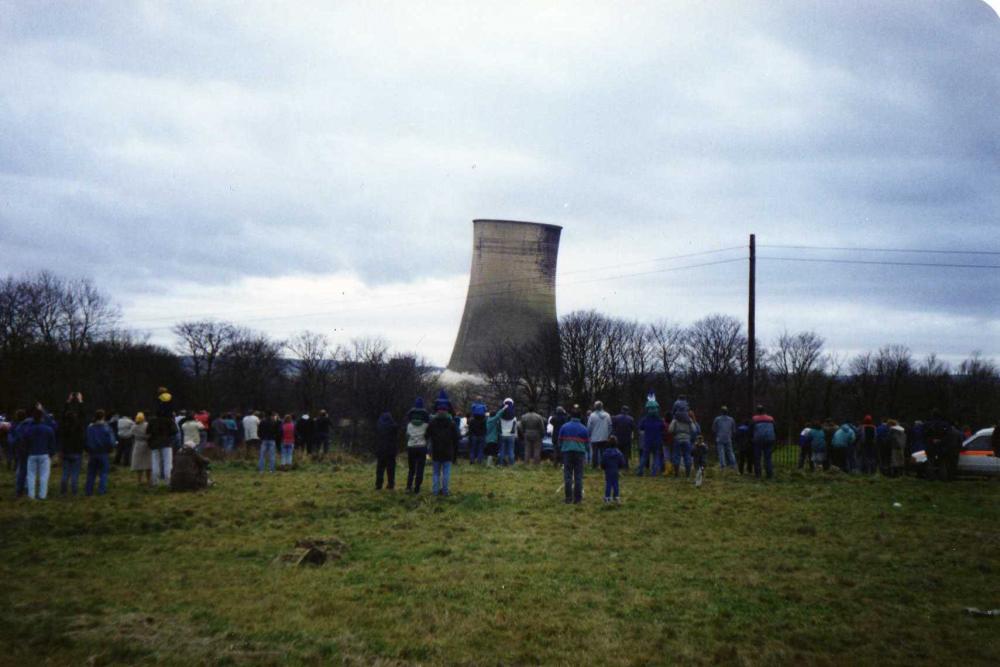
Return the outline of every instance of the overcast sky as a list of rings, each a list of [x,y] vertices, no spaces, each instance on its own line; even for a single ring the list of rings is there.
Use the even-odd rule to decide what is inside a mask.
[[[715,311],[745,318],[746,261],[681,268],[745,256],[743,249],[672,261],[657,258],[742,245],[754,231],[760,244],[1000,252],[1000,18],[980,0],[853,2],[470,2],[330,3],[0,2],[0,244],[5,272],[51,269],[68,276],[90,276],[123,306],[126,323],[168,344],[173,321],[204,316],[229,319],[281,336],[306,328],[328,333],[337,342],[372,333],[444,365],[454,344],[468,281],[473,217],[531,220],[564,225],[559,261],[558,311],[591,308],[647,321],[666,317],[686,324]],[[975,349],[1000,359],[1000,270],[773,261],[763,257],[1000,265],[1000,255],[841,252],[761,247],[758,271],[758,334],[766,343],[783,330],[815,329],[843,354],[894,342],[957,361]]]

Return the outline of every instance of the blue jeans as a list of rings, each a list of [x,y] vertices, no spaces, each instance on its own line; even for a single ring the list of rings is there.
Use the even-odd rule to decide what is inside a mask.
[[[79,477],[81,469],[82,455],[63,455],[62,468],[61,485],[60,489],[62,494],[65,495],[69,486],[73,495],[77,495],[78,489]]]
[[[37,496],[38,499],[45,499],[47,495],[47,489],[50,475],[51,465],[51,461],[48,454],[32,455],[27,457],[27,470],[26,474],[27,492],[28,497],[33,499],[36,498],[36,480],[38,485]]]
[[[260,449],[258,467],[258,472],[263,472],[265,468],[265,459],[269,460],[270,468],[271,473],[275,471],[275,440],[262,440]]]
[[[642,476],[651,458],[652,468],[650,475],[654,476],[659,475],[663,469],[663,448],[659,445],[654,445],[650,447],[643,446],[640,452],[640,458],[637,476]]]
[[[613,497],[615,499],[619,498],[619,474],[616,470],[613,474],[605,470],[605,491],[604,496],[606,500]]]
[[[292,465],[293,461],[293,454],[294,444],[284,444],[284,442],[281,446],[281,465]]]
[[[94,492],[94,486],[95,478],[99,477],[98,489],[97,491],[98,495],[102,495],[106,493],[107,489],[108,476],[110,468],[110,454],[91,454],[88,460],[87,475],[85,489],[85,495],[92,496]]]
[[[686,472],[689,476],[692,466],[692,443],[689,441],[674,441],[673,446],[672,457],[671,461],[674,467],[674,476],[678,475],[682,458]]]
[[[724,469],[727,465],[733,468],[736,468],[736,460],[733,448],[731,442],[723,442],[717,441],[716,445],[719,459],[720,468]]]
[[[508,465],[514,465],[514,456],[515,436],[501,436],[500,441],[500,446],[499,463],[504,464],[505,460]]]
[[[566,502],[580,503],[582,501],[584,465],[586,456],[584,452],[574,451],[563,452],[564,469],[563,467],[565,498]]]
[[[477,463],[483,463],[485,459],[485,436],[469,436],[469,442],[470,462]]]
[[[451,461],[432,461],[432,491],[436,496],[439,492],[443,495],[449,495],[449,486],[451,465]]]
[[[230,435],[221,435],[219,445],[225,452],[229,453],[233,451],[234,447],[234,437]],[[272,443],[273,446],[273,440]]]
[[[763,454],[763,463],[766,470],[766,477],[770,480],[773,476],[773,471],[772,458],[774,445],[774,441],[768,441],[760,442],[754,441],[753,447],[755,466],[755,474],[757,478],[761,478],[761,463]]]

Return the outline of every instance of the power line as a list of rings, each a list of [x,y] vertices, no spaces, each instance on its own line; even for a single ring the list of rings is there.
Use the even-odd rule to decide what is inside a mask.
[[[872,248],[850,247],[822,246],[769,244],[758,244],[757,248],[816,250],[838,251],[875,252],[913,254],[937,254],[960,255],[979,255],[1000,256],[1000,251],[966,250],[940,249],[915,249],[893,248]]]
[[[943,263],[887,261],[865,260],[853,260],[822,258],[788,257],[759,256],[758,259],[768,260],[818,263],[824,263],[864,265],[921,267],[940,268],[987,269],[1000,269],[1000,265]]]
[[[635,266],[644,264],[690,258],[744,249],[742,245],[723,248],[621,263],[562,272],[561,276],[573,275],[583,273],[593,273],[610,269],[619,269],[625,266]],[[535,278],[520,278],[506,281],[491,281],[469,284],[469,288],[493,285],[512,285],[520,283],[533,283]],[[329,306],[362,302],[369,302],[370,299],[359,297],[355,298],[328,300],[320,303]],[[160,317],[150,317],[132,321],[132,325],[150,322],[177,321],[177,316],[168,315]],[[395,297],[419,296],[422,292],[410,290],[385,295],[390,298]],[[245,314],[250,314],[273,309],[269,307],[261,307],[240,311],[227,311],[227,315],[241,312]],[[190,315],[179,319],[196,319],[202,317],[212,318],[218,313],[207,313],[202,315]],[[493,295],[509,293],[511,289],[505,289],[497,292],[489,293]],[[166,327],[154,327],[155,331]]]

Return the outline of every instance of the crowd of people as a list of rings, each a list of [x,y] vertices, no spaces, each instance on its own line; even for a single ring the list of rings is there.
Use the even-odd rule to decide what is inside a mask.
[[[465,414],[455,409],[445,390],[441,390],[429,411],[419,396],[400,424],[389,411],[382,414],[375,424],[376,489],[395,489],[396,462],[401,449],[407,453],[406,492],[420,494],[427,460],[431,461],[433,495],[449,496],[452,465],[467,458],[471,465],[509,467],[518,464],[538,466],[545,460],[562,467],[566,503],[582,502],[584,468],[602,469],[605,477],[604,502],[620,502],[622,474],[694,478],[695,485],[701,486],[712,440],[720,469],[767,479],[774,477],[773,454],[778,441],[775,420],[759,405],[751,418],[738,423],[724,406],[704,431],[685,396],[678,396],[665,416],[653,392],[649,393],[640,418],[634,418],[626,405],[613,417],[599,400],[588,410],[558,407],[546,418],[532,405],[519,413],[510,397],[492,412],[478,396]],[[223,458],[242,447],[256,456],[258,473],[271,472],[294,464],[296,450],[320,459],[329,453],[335,425],[325,410],[297,415],[250,411],[244,415],[175,409],[168,389],[159,388],[151,416],[110,414],[100,409],[87,413],[81,393],[70,394],[58,418],[39,404],[30,411],[18,410],[10,421],[0,416],[0,441],[8,470],[15,470],[15,494],[40,499],[47,497],[53,455],[61,458],[60,494],[77,495],[84,454],[88,455],[84,494],[106,494],[111,465],[129,466],[140,485],[167,485],[178,490],[203,488],[210,483],[205,449],[211,447]],[[809,422],[799,435],[798,469],[840,471],[844,473],[897,476],[918,467],[924,476],[953,479],[964,434],[936,413],[927,421],[905,426],[890,418],[876,423],[869,414],[858,423],[828,419]],[[993,429],[993,450],[1000,457],[1000,429]],[[639,456],[633,468],[633,448]]]

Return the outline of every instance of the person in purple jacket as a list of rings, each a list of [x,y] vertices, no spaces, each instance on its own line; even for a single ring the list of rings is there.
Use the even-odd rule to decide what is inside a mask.
[[[620,503],[620,484],[619,474],[620,470],[626,467],[625,457],[619,449],[616,437],[612,435],[609,439],[608,444],[601,458],[601,466],[605,474],[605,491],[604,502],[609,503],[613,502]]]

